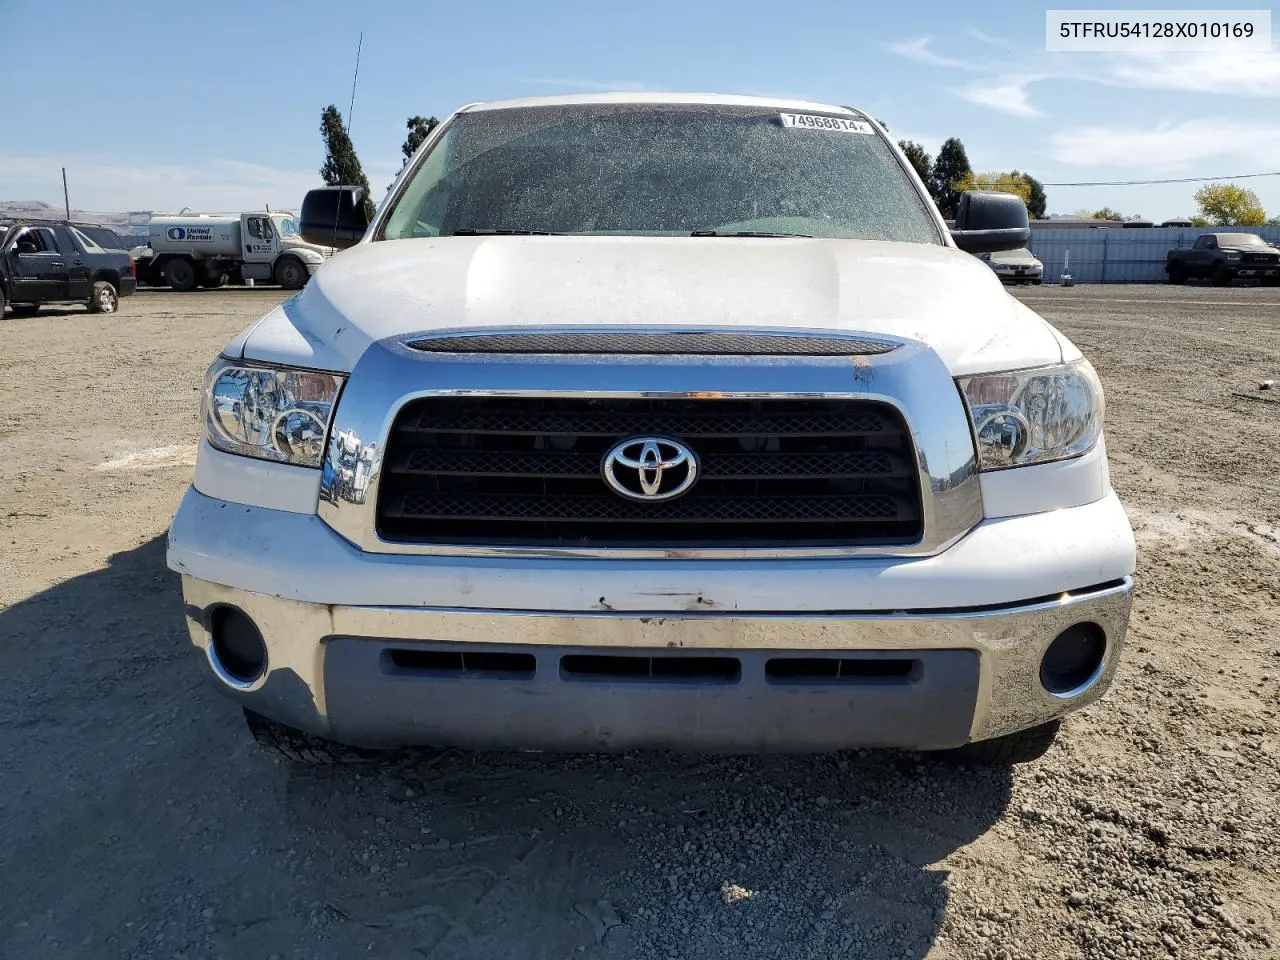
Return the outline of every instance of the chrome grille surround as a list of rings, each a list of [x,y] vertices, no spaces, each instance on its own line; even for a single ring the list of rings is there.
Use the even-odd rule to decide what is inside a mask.
[[[947,548],[982,519],[982,505],[973,443],[965,409],[945,364],[931,349],[915,341],[893,340],[894,349],[878,354],[776,356],[754,355],[576,355],[462,354],[424,351],[407,346],[431,336],[457,336],[471,331],[435,331],[391,338],[371,345],[353,369],[338,405],[323,471],[318,512],[321,520],[362,551],[384,554],[476,556],[565,556],[628,559],[664,557],[719,559],[783,557],[928,556]],[[525,546],[387,541],[378,535],[375,514],[384,453],[392,425],[405,403],[434,396],[626,398],[859,399],[894,406],[909,426],[919,475],[923,534],[917,542],[886,545],[786,547],[635,547]],[[850,333],[850,339],[887,341],[882,337]],[[814,330],[814,337],[831,337],[830,331]],[[552,327],[550,333],[573,332]]]

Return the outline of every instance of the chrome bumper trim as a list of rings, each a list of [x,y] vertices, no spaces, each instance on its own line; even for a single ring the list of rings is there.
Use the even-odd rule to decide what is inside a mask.
[[[252,691],[225,690],[245,704],[285,722],[323,735],[331,731],[325,705],[324,656],[328,639],[361,638],[377,641],[511,644],[626,649],[770,650],[789,651],[971,649],[981,654],[981,670],[970,739],[987,739],[1045,722],[1097,700],[1107,690],[1117,667],[1129,617],[1132,580],[1064,594],[1059,598],[991,609],[812,615],[763,614],[551,612],[327,606],[281,599],[183,577],[188,624],[193,643],[203,651],[209,641],[204,611],[220,603],[239,607],[256,622],[269,647],[270,675]],[[1068,626],[1087,621],[1099,624],[1107,635],[1107,651],[1096,681],[1072,699],[1051,695],[1038,684],[1040,659],[1051,641]]]

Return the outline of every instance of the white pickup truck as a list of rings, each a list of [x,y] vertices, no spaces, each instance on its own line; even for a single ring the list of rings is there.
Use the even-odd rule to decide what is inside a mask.
[[[813,751],[874,746],[934,751],[970,762],[1022,762],[1044,754],[1063,715],[1101,697],[1115,673],[1128,621],[1135,552],[1131,528],[1108,479],[1100,380],[1073,343],[1003,289],[974,253],[1025,246],[1026,208],[1011,195],[966,193],[950,233],[911,167],[876,122],[854,108],[749,97],[629,94],[470,104],[439,125],[401,174],[370,224],[353,187],[309,193],[300,220],[303,237],[346,247],[301,290],[227,345],[208,372],[196,475],[171,525],[167,561],[181,576],[191,637],[220,688],[240,703],[255,737],[298,761],[343,758],[403,745],[569,750]]]

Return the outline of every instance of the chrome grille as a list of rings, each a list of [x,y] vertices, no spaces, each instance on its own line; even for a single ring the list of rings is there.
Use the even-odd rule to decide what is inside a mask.
[[[923,526],[913,442],[900,414],[888,405],[857,399],[692,399],[463,396],[440,396],[411,401],[398,414],[383,461],[377,512],[378,535],[391,542],[528,546],[715,547],[906,544],[920,540]],[[601,478],[601,460],[616,442],[631,436],[671,437],[690,447],[700,460],[699,480],[688,493],[676,500],[648,504],[614,495]]]

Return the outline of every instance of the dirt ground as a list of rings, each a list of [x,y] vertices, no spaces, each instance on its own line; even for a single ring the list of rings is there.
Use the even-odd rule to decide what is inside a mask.
[[[188,648],[176,578],[164,567],[164,531],[192,470],[200,378],[219,347],[283,296],[269,291],[141,292],[108,318],[74,309],[0,321],[0,820],[0,956],[16,958],[626,958],[1120,958],[1280,957],[1280,391],[1259,392],[1258,380],[1280,377],[1280,291],[1251,288],[1029,287],[1017,294],[1075,339],[1105,380],[1112,474],[1140,539],[1139,584],[1124,666],[1105,701],[1071,717],[1046,759],[1014,770],[969,771],[893,754],[758,758],[426,755],[375,768],[309,771],[278,763],[250,742],[236,708],[216,692]]]

